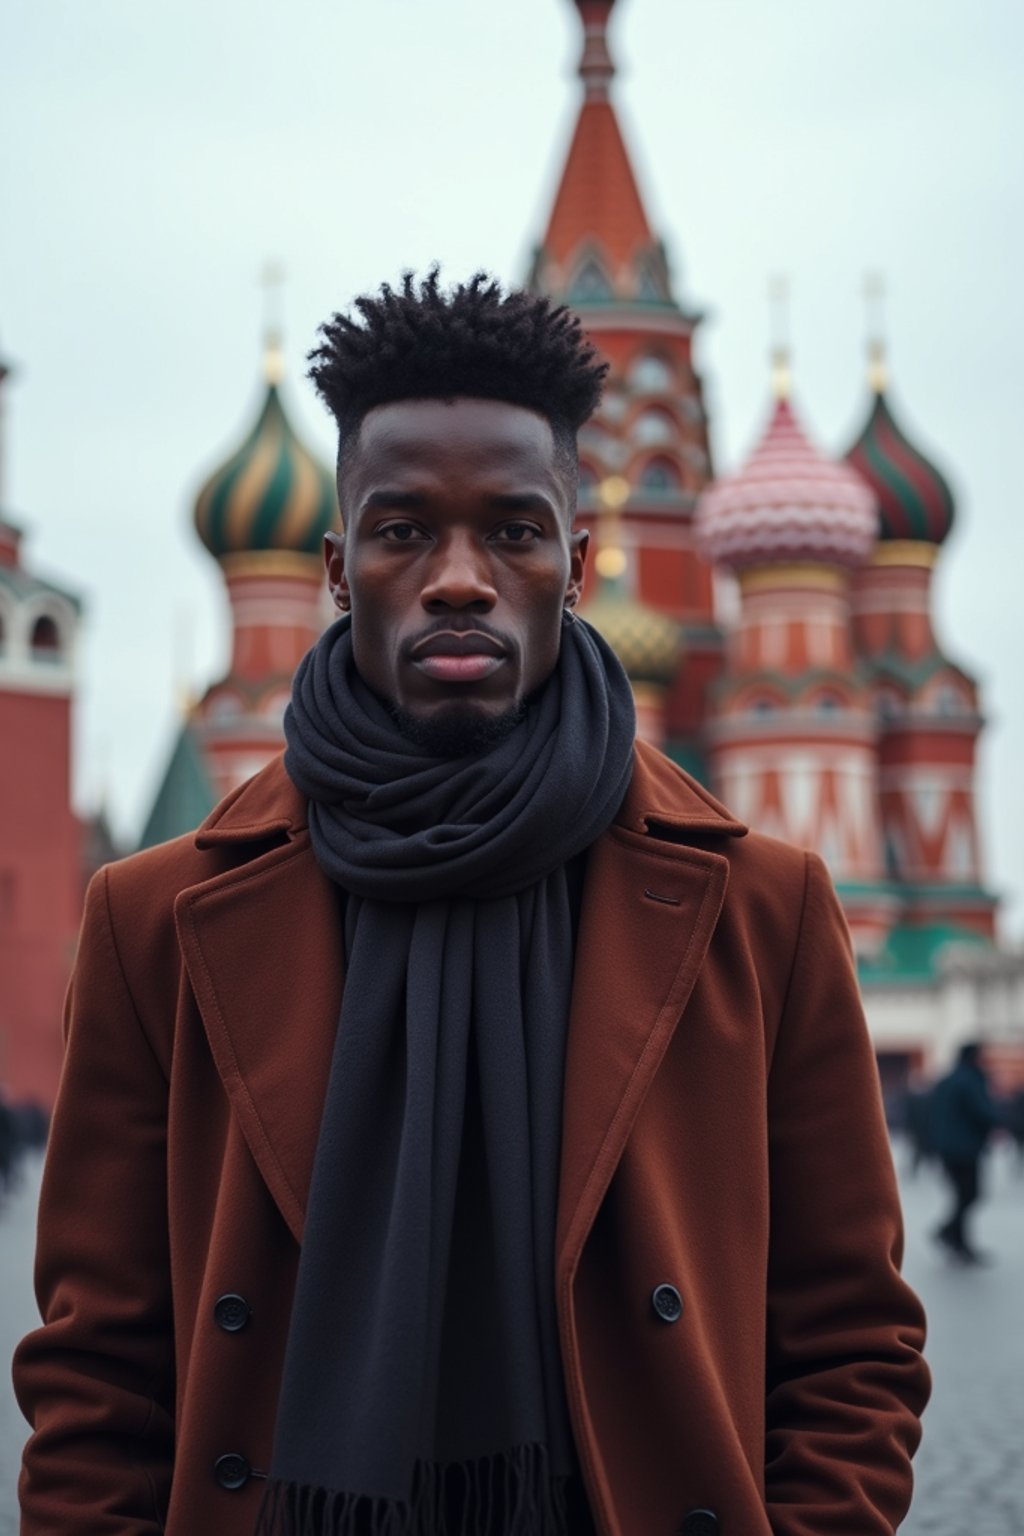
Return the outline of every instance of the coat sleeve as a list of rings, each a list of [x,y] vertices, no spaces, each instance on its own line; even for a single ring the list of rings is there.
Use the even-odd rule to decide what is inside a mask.
[[[817,857],[808,853],[799,933],[769,1075],[769,1144],[771,1199],[766,1375],[766,1505],[775,1536],[891,1536],[909,1507],[912,1482],[910,1459],[920,1439],[919,1419],[929,1393],[929,1375],[922,1357],[924,1318],[920,1304],[900,1275],[902,1222],[873,1052],[864,1020],[845,922],[827,873]]]
[[[51,1130],[39,1217],[35,1288],[44,1325],[21,1342],[14,1360],[15,1390],[33,1431],[25,1451],[20,1488],[23,1536],[51,1536],[89,1531],[91,1536],[151,1536],[162,1529],[171,1472],[173,1435],[173,1347],[166,1208],[167,1081],[141,1026],[121,965],[109,905],[109,871],[103,870],[89,884],[79,949],[65,1011],[65,1063]]]

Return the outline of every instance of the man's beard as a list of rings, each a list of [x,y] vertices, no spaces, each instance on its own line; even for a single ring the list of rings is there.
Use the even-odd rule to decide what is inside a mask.
[[[527,705],[525,701],[501,716],[482,715],[476,712],[442,714],[436,717],[420,718],[396,706],[391,707],[392,718],[401,734],[431,757],[454,759],[488,752],[508,738],[525,717]]]

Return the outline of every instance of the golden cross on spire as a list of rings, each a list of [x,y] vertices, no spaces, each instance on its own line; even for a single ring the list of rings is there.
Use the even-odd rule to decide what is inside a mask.
[[[865,303],[867,330],[868,374],[870,387],[877,394],[883,394],[888,384],[888,374],[885,343],[884,302],[886,294],[884,276],[878,272],[869,272],[864,276],[863,293]]]
[[[283,293],[286,271],[282,263],[277,260],[267,260],[261,270],[260,281],[264,291],[264,373],[268,383],[276,384],[281,381],[284,371],[283,342]]]
[[[788,276],[784,274],[774,274],[769,278],[768,293],[770,312],[772,381],[773,391],[777,399],[785,399],[789,397],[791,386],[791,359],[789,309],[790,285]]]

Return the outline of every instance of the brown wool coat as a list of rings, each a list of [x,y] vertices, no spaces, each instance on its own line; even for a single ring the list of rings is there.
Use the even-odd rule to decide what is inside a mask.
[[[741,1536],[876,1536],[893,1531],[910,1501],[910,1460],[927,1391],[921,1308],[899,1276],[901,1221],[876,1080],[840,910],[819,860],[744,830],[698,786],[651,749],[639,746],[633,784],[618,820],[590,852],[569,1031],[555,1287],[571,1420],[601,1536],[672,1536],[681,1529]],[[312,856],[303,805],[277,761],[217,808],[200,832],[110,866],[92,882],[67,1013],[68,1049],[42,1196],[37,1282],[44,1325],[20,1345],[14,1374],[22,1407],[35,1427],[22,1474],[23,1536],[250,1536],[271,1452],[275,1405],[309,1182],[343,981],[337,898]],[[235,1490],[220,1487],[213,1468],[224,1453],[238,1453],[256,1473]],[[214,1315],[223,1294],[240,1293],[252,1309],[245,1328],[227,1332]],[[677,1322],[659,1321],[650,1298],[664,1282],[678,1288],[684,1308]]]

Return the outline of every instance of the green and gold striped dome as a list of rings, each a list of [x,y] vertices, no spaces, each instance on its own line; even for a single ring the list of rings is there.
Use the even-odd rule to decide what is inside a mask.
[[[258,551],[282,550],[314,556],[319,555],[324,534],[339,523],[334,475],[300,442],[287,417],[279,396],[277,358],[268,355],[266,396],[256,423],[239,448],[207,479],[196,500],[193,520],[202,543],[217,558]]]

